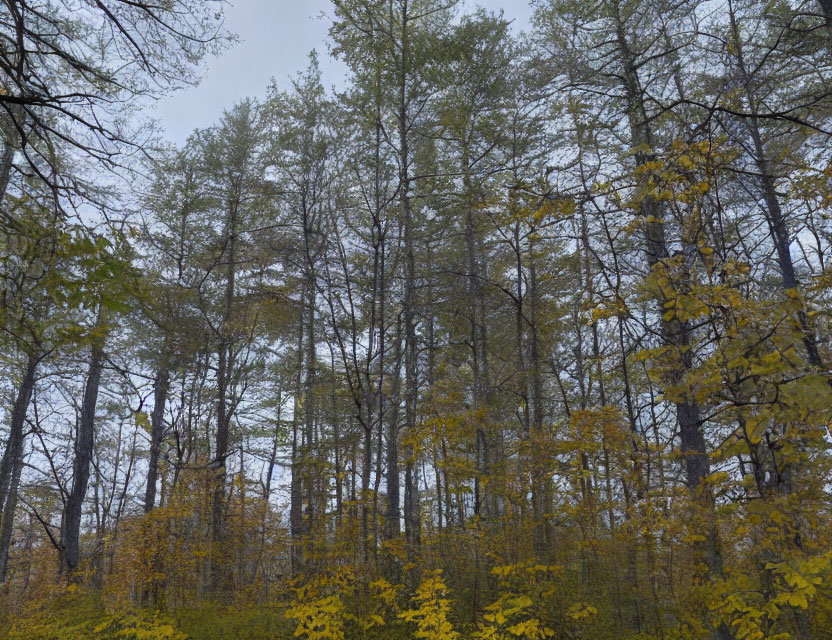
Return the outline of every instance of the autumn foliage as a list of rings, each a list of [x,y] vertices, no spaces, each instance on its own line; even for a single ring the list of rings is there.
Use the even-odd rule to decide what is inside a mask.
[[[343,88],[328,92],[317,53],[285,90],[274,83],[262,100],[245,99],[178,148],[150,148],[127,126],[155,86],[173,88],[219,34],[205,35],[220,17],[204,0],[75,3],[3,2],[0,11],[0,392],[7,407],[0,426],[0,639],[19,640],[515,640],[832,640],[832,5],[824,1],[535,0],[528,34],[521,36],[503,15],[436,0],[339,0],[332,5],[331,50],[349,69]],[[61,93],[75,82],[90,94]]]

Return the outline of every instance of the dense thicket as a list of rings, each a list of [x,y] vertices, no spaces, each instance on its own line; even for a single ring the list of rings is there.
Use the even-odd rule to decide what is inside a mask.
[[[317,56],[285,87],[271,85],[264,100],[244,99],[180,148],[150,149],[134,124],[140,101],[192,79],[199,58],[226,42],[214,2],[15,2],[0,11],[0,215],[0,350],[6,411],[0,438],[0,632],[19,639],[96,638],[555,638],[801,640],[832,638],[832,460],[830,456],[832,329],[832,12],[828,2],[791,0],[535,0],[530,31],[519,35],[503,17],[449,0],[332,0],[331,50],[351,71],[342,92],[324,88]]]

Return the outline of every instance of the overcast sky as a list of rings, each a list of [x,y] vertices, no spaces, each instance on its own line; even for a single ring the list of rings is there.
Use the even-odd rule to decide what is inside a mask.
[[[272,77],[285,87],[288,78],[306,67],[308,53],[314,48],[318,51],[326,86],[340,85],[345,73],[343,65],[328,56],[327,34],[331,21],[331,0],[233,0],[226,12],[226,27],[240,37],[240,41],[220,58],[208,60],[202,82],[198,87],[180,92],[160,102],[155,114],[173,142],[182,143],[194,128],[208,126],[217,120],[224,110],[247,96],[262,97]],[[515,20],[515,29],[525,29],[530,12],[527,0],[481,0],[468,6],[480,5],[492,10],[503,9],[506,17]]]

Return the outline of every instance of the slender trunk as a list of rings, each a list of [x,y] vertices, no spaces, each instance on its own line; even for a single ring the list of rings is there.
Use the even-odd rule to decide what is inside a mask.
[[[31,399],[35,383],[35,376],[39,359],[35,354],[29,354],[12,411],[9,435],[0,465],[0,514],[6,514],[5,506],[12,482],[14,464],[16,459],[23,447],[25,418]]]
[[[543,425],[542,396],[542,386],[540,352],[538,329],[538,284],[533,237],[536,232],[533,228],[530,233],[528,266],[529,272],[529,289],[528,293],[529,305],[529,360],[528,364],[530,375],[529,385],[530,413],[530,424],[533,431],[540,431]]]
[[[480,261],[477,254],[478,247],[477,236],[470,193],[472,189],[470,175],[468,169],[468,155],[465,151],[462,158],[464,173],[463,179],[465,194],[465,237],[468,272],[468,285],[471,304],[470,311],[470,329],[474,382],[474,406],[476,411],[483,407],[487,395],[485,374],[486,366],[486,351],[484,329],[485,320],[480,316],[484,306],[483,301],[484,294],[480,269]]]
[[[462,154],[465,217],[465,237],[468,273],[468,285],[470,300],[470,335],[473,369],[473,394],[476,419],[485,428],[488,422],[487,409],[490,393],[489,373],[487,359],[488,355],[482,265],[480,257],[481,238],[477,232],[474,218],[473,189],[469,164],[469,155],[466,147]],[[488,441],[485,429],[479,427],[476,432],[475,451],[477,472],[474,478],[474,513],[479,516],[485,504],[487,513],[490,502],[484,491],[481,476],[487,475],[488,463]]]
[[[376,394],[376,407],[378,427],[378,443],[376,457],[376,471],[373,498],[373,521],[374,541],[378,540],[379,518],[379,488],[382,477],[382,465],[384,456],[385,419],[386,401],[384,387],[386,359],[386,266],[385,262],[386,250],[386,235],[382,222],[384,207],[382,195],[382,173],[381,151],[383,142],[381,106],[382,74],[381,64],[376,59],[373,92],[375,121],[374,125],[373,172],[374,177],[372,223],[373,269],[370,331],[377,333],[376,359],[377,365],[375,388],[371,379],[371,363],[369,358],[367,364],[367,388]],[[385,526],[384,537],[391,535],[391,527]],[[372,548],[377,556],[377,548],[375,542]],[[368,425],[372,428],[372,422],[368,420]],[[385,522],[388,520],[386,507]]]
[[[312,463],[315,459],[315,396],[314,389],[316,373],[315,333],[314,320],[314,291],[307,281],[307,287],[305,309],[305,364],[303,394],[303,404],[305,455],[304,466],[306,471],[303,476],[304,486],[304,498],[306,502],[305,527],[307,531],[312,532],[315,526],[317,517],[315,483],[316,475],[311,468]]]
[[[23,467],[23,447],[21,447],[16,455],[12,471],[12,481],[6,502],[4,514],[0,528],[0,584],[4,583],[7,577],[8,561],[10,551],[12,534],[14,525],[14,519],[18,498],[20,480]]]
[[[513,231],[513,247],[515,263],[515,294],[514,298],[515,308],[514,318],[515,324],[515,340],[517,353],[519,376],[519,392],[522,399],[522,428],[524,440],[529,438],[531,422],[528,392],[528,373],[525,353],[526,347],[524,306],[525,300],[523,262],[521,246],[520,223],[516,221]],[[510,194],[510,212],[513,216],[515,212],[514,194]]]
[[[333,430],[333,448],[335,487],[336,509],[336,528],[340,528],[342,515],[343,491],[343,479],[341,473],[340,432],[340,418],[338,410],[337,393],[335,370],[335,358],[334,350],[331,354],[331,387],[330,391],[331,411],[331,422]]]
[[[437,532],[441,535],[443,528],[443,491],[438,453],[435,444],[432,449],[433,457],[432,461],[434,469],[434,474],[436,486],[437,504]]]
[[[163,421],[170,381],[168,350],[167,340],[163,350],[162,359],[157,370],[154,385],[154,406],[151,415],[151,436],[149,456],[149,466],[146,483],[144,506],[144,512],[148,513],[153,510],[155,502],[159,458],[164,429]]]
[[[760,187],[765,205],[764,210],[781,275],[781,286],[786,291],[799,289],[800,285],[791,255],[788,225],[777,194],[772,166],[764,145],[759,120],[756,115],[758,110],[758,103],[747,68],[735,16],[731,7],[729,13],[736,55],[736,60],[743,84],[751,115],[745,122],[752,140],[754,152],[753,156],[759,175]],[[803,341],[809,363],[814,366],[822,369],[823,363],[818,349],[816,335],[809,323],[805,309],[801,308],[797,313],[797,319],[803,335]],[[832,0],[822,0],[821,4],[826,8],[832,9]]]
[[[610,450],[606,430],[604,428],[602,438],[602,451],[604,467],[604,479],[609,530],[611,534],[615,532],[615,520],[612,488]],[[591,324],[592,338],[592,349],[598,383],[598,396],[599,404],[602,409],[607,406],[606,384],[597,322]],[[590,258],[591,254],[586,214],[582,212],[581,219],[581,240],[583,252],[583,263],[586,281],[585,287],[589,298],[590,304],[594,304],[595,290]]]
[[[397,324],[396,338],[394,344],[394,368],[392,374],[393,385],[392,398],[387,425],[387,496],[388,500],[387,527],[387,538],[397,538],[400,533],[400,483],[398,453],[400,373],[402,356],[401,341],[401,320]]]
[[[376,442],[375,473],[373,485],[373,507],[372,511],[373,525],[372,529],[374,562],[377,563],[378,553],[378,547],[377,542],[382,539],[383,534],[380,530],[381,524],[379,514],[379,492],[383,474],[384,446],[384,425],[383,420],[379,416]]]
[[[118,532],[121,519],[124,512],[124,508],[127,503],[128,494],[130,490],[130,486],[133,469],[135,465],[136,446],[137,434],[134,432],[132,443],[130,447],[127,468],[124,475],[124,480],[117,504],[114,519],[113,517],[112,528],[114,532]]]
[[[401,25],[401,58],[399,72],[399,100],[398,111],[401,203],[404,220],[405,274],[403,310],[405,335],[404,361],[405,367],[405,427],[409,436],[415,432],[417,423],[418,380],[415,299],[416,279],[415,275],[414,222],[410,191],[411,187],[409,138],[410,134],[408,85],[409,75],[409,24],[410,18],[408,0],[402,2]],[[415,452],[412,445],[407,445],[405,452],[405,497],[404,506],[406,543],[409,563],[415,562],[421,543],[418,477]]]
[[[23,428],[26,414],[33,392],[37,365],[39,361],[35,355],[29,355],[19,391],[13,408],[10,435],[0,468],[0,526],[0,585],[6,581],[11,540],[18,497],[19,483],[23,465],[24,441]],[[11,476],[6,478],[7,472]]]
[[[79,556],[80,529],[83,504],[87,489],[94,444],[95,416],[104,356],[103,341],[97,340],[91,351],[91,358],[84,393],[74,448],[73,477],[72,487],[66,500],[61,523],[61,570],[71,575],[78,565]]]
[[[538,325],[538,282],[535,257],[534,236],[536,231],[533,227],[529,235],[528,258],[528,312],[529,316],[527,322],[529,330],[528,379],[529,419],[531,432],[539,437],[543,434],[543,409],[541,364]],[[540,454],[540,446],[533,442],[531,463],[532,486],[532,498],[535,502],[534,510],[539,519],[539,526],[542,537],[542,547],[547,550],[551,545],[551,528],[548,521],[540,516],[549,511],[551,483],[544,480],[545,475]]]
[[[453,519],[452,515],[453,511],[452,506],[452,500],[450,483],[448,477],[448,459],[447,446],[444,437],[441,437],[440,448],[443,465],[445,504],[445,521],[447,526],[450,527],[453,523]]]
[[[277,463],[277,453],[281,435],[283,399],[283,393],[281,388],[277,393],[277,403],[275,428],[272,445],[267,467],[266,481],[264,486],[263,497],[265,503],[268,504],[271,495],[274,470]]]
[[[364,434],[361,482],[361,528],[363,561],[367,564],[370,554],[369,517],[370,508],[371,504],[369,492],[372,466],[372,429],[368,426],[364,426]]]
[[[303,561],[303,551],[302,542],[304,534],[303,501],[303,480],[305,465],[305,452],[299,437],[299,416],[302,393],[302,375],[303,341],[304,331],[302,314],[298,324],[298,342],[297,349],[298,359],[296,373],[292,423],[291,477],[290,482],[290,534],[292,539],[291,560],[292,573],[296,575],[302,571]]]
[[[277,463],[277,455],[282,433],[282,420],[283,398],[282,388],[278,388],[277,395],[276,419],[271,449],[266,470],[266,480],[263,486],[261,519],[260,526],[260,538],[257,565],[255,571],[255,576],[260,575],[265,578],[266,563],[264,558],[264,554],[270,511],[270,500],[275,467]],[[268,585],[264,578],[264,594],[268,596]]]
[[[238,212],[236,203],[232,201],[229,205],[229,217],[227,225],[225,242],[228,251],[222,322],[219,329],[220,335],[218,350],[217,383],[217,425],[214,462],[217,468],[214,484],[212,512],[212,535],[215,542],[221,538],[224,526],[224,506],[226,469],[225,465],[229,450],[230,405],[228,394],[233,363],[231,356],[231,324],[235,290],[236,267],[237,225]],[[218,578],[216,565],[214,571],[215,587]]]

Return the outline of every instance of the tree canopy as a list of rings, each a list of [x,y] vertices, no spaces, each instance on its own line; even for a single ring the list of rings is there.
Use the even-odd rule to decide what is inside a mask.
[[[309,640],[424,639],[809,640],[832,638],[832,270],[832,3],[820,0],[533,0],[530,27],[523,33],[502,14],[453,0],[332,0],[329,50],[348,70],[338,90],[328,88],[317,51],[294,77],[229,107],[214,125],[195,129],[183,145],[163,144],[141,112],[155,99],[197,82],[204,61],[236,38],[223,28],[223,2],[212,0],[4,0],[0,8],[0,428],[0,636],[14,640],[305,638]]]

